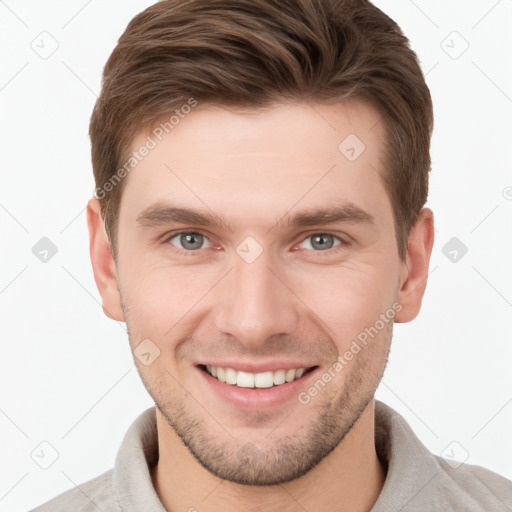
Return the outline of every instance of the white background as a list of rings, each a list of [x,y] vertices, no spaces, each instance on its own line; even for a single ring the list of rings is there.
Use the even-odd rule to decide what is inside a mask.
[[[89,259],[85,207],[94,187],[87,132],[90,115],[99,90],[102,67],[129,20],[152,1],[0,1],[0,55],[1,158],[0,219],[3,249],[0,253],[0,297],[2,338],[0,427],[1,435],[0,509],[4,512],[27,510],[111,468],[122,437],[135,417],[152,403],[135,370],[124,325],[110,320],[102,313]],[[375,3],[400,24],[419,57],[434,100],[435,128],[432,144],[432,168],[428,206],[434,210],[436,234],[427,289],[421,313],[411,324],[396,324],[389,364],[376,396],[402,414],[425,445],[438,455],[455,440],[454,457],[486,467],[512,480],[512,342],[510,333],[512,312],[512,160],[510,149],[512,140],[511,1],[380,0]],[[45,440],[60,454],[55,463],[45,470],[36,465],[30,454]],[[34,256],[32,248],[43,237],[48,237],[59,250],[46,264]],[[454,235],[468,247],[468,253],[454,263],[441,250]],[[45,36],[45,49],[58,42],[57,51],[44,60],[31,48]],[[463,37],[470,47],[455,59],[463,48]]]

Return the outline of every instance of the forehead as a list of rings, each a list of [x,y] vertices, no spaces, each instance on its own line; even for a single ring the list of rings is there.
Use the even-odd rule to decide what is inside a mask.
[[[145,209],[156,203],[171,203],[181,207],[192,206],[203,210],[207,209],[223,217],[230,216],[230,225],[246,217],[254,221],[257,217],[272,223],[295,208],[347,201],[377,216],[391,209],[380,175],[384,173],[382,161],[383,141],[382,125],[379,112],[368,104],[358,101],[351,101],[342,104],[282,103],[263,109],[232,110],[219,106],[198,106],[171,124],[167,116],[150,131],[139,132],[133,140],[131,151],[138,154],[136,163],[127,175],[121,202],[120,216],[129,215],[131,222]]]

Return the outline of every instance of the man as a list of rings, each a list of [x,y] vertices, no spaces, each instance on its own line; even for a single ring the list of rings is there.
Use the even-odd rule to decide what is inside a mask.
[[[429,453],[398,413],[373,398],[387,362],[394,322],[409,322],[417,316],[425,289],[434,235],[432,210],[423,207],[428,194],[429,150],[433,121],[432,102],[416,57],[396,23],[367,1],[173,0],[156,3],[132,20],[107,63],[101,93],[92,116],[90,130],[96,191],[88,206],[91,260],[106,316],[126,323],[136,366],[156,405],[134,421],[121,446],[113,469],[35,510],[211,511],[268,510],[292,511],[505,510],[512,505],[512,482],[482,467],[466,465],[453,469],[439,457]]]

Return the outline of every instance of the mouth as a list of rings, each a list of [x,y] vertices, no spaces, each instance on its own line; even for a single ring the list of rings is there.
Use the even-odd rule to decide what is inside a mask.
[[[244,371],[238,371],[232,368],[200,364],[198,366],[201,370],[222,383],[228,384],[238,388],[261,389],[265,389],[279,387],[303,378],[307,374],[317,368],[317,366],[306,367],[287,369],[280,369],[273,371],[266,371],[257,373],[253,373]]]

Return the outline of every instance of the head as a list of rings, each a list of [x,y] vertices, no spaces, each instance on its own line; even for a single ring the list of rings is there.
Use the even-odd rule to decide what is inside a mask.
[[[433,118],[430,95],[416,57],[398,26],[368,1],[272,0],[189,2],[161,1],[133,18],[105,66],[102,88],[90,124],[96,193],[88,208],[92,263],[106,315],[126,323],[137,369],[163,418],[201,464],[217,476],[240,483],[261,485],[283,482],[304,474],[336,448],[367,408],[385,369],[394,322],[408,322],[417,316],[424,293],[433,238],[432,211],[423,207],[428,194],[429,149]],[[309,371],[288,386],[294,399],[285,398],[276,408],[271,393],[246,390],[254,398],[225,399],[205,366],[230,367],[252,373],[303,367]],[[321,379],[327,385],[308,392]]]

